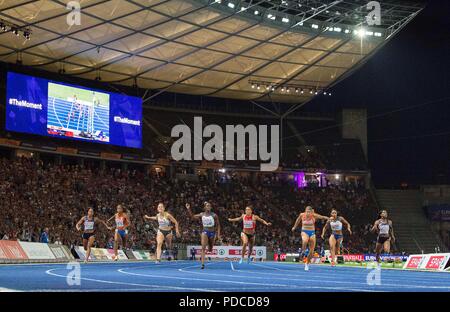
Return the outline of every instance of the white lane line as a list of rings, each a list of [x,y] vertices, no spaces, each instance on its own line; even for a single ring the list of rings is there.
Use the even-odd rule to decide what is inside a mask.
[[[90,281],[101,283],[132,286],[136,286],[149,288],[166,289],[166,288],[174,290],[192,290],[189,288],[170,286],[164,286],[154,285],[144,284],[132,283],[122,282],[110,281],[98,279],[87,278],[79,277],[73,277],[76,279]],[[51,272],[57,269],[50,269],[46,271],[46,274],[59,277],[66,278],[67,278],[67,275],[62,275]]]
[[[247,275],[232,275],[221,273],[212,273],[200,272],[185,270],[192,267],[187,267],[178,269],[178,271],[191,274],[205,275],[212,276],[237,278],[254,279],[266,281],[269,279],[266,277],[262,277]],[[296,279],[281,277],[277,277],[273,278],[274,280],[294,282],[302,281],[303,282],[315,282],[320,281],[320,278],[314,279],[306,279],[304,274],[301,279]],[[337,287],[323,287],[309,286],[306,288],[316,288],[348,290],[372,292],[376,290],[374,290],[363,288],[364,289],[347,288],[347,286]],[[250,284],[263,285],[267,286],[272,285],[280,287],[285,287],[285,286],[303,289],[305,287],[296,285],[288,284],[290,285],[269,284],[259,283],[243,282],[239,283],[246,284]],[[321,281],[326,283],[349,284],[354,285],[356,282],[344,281],[321,280]],[[251,271],[245,270],[245,271],[234,269],[235,272],[246,273],[254,273],[256,272],[263,275],[270,274],[270,273]],[[365,283],[359,283],[357,284],[368,285]],[[283,276],[287,276],[284,273]],[[279,276],[278,274],[275,276]]]
[[[348,275],[355,276],[362,276],[359,274],[363,274],[375,268],[367,268],[363,271],[350,271],[352,272],[344,271],[338,271],[341,269],[345,269],[345,267],[340,267],[330,270],[325,273],[323,270],[318,272],[313,270],[307,273],[297,274],[292,274],[299,271],[295,269],[291,270],[274,267],[257,263],[254,263],[253,265],[274,270],[285,272],[289,272],[289,276],[297,276],[301,277],[306,275],[303,274],[313,274],[317,276],[321,276],[330,277],[333,273],[337,275],[344,274],[348,280]],[[396,282],[400,279],[406,282],[424,282],[424,276],[414,275],[414,276],[407,274],[400,277],[397,275],[392,275],[392,270],[382,269],[382,272],[386,273],[383,278],[386,280],[388,280]],[[440,278],[433,276],[433,281],[431,282],[436,282],[437,280],[446,282],[448,280],[450,284],[450,278],[443,276],[439,276]],[[309,268],[317,268],[320,270],[325,267],[314,265]],[[287,273],[279,273],[284,275]],[[274,272],[269,274],[275,274]],[[431,278],[429,275],[427,278]]]
[[[304,289],[304,287],[296,285],[288,284],[284,284],[270,283],[270,284],[258,282],[249,282],[247,281],[243,282],[239,281],[219,280],[208,279],[190,278],[186,278],[188,279],[202,281],[212,281],[222,283],[240,284],[247,285],[257,285],[265,287],[281,287],[290,289],[294,288],[299,289]],[[230,277],[236,280],[236,277],[245,278],[254,278],[258,279],[267,280],[267,278],[260,277],[246,276],[241,276],[222,274],[190,271],[186,270],[195,266],[189,266],[182,268],[178,269],[178,271],[191,274],[196,274],[209,276]],[[323,289],[338,290],[342,291],[343,290],[362,291],[371,292],[375,290],[349,288],[345,287],[339,287],[317,286],[308,286],[308,289],[312,288],[313,289]],[[300,280],[289,279],[285,278],[282,280],[293,281],[298,281]],[[240,271],[235,269],[235,271],[241,272]],[[316,280],[309,280],[312,281],[318,281]]]
[[[344,276],[346,281],[331,280],[327,280],[323,279],[323,274],[318,274],[310,271],[310,272],[300,275],[294,275],[300,277],[302,281],[312,281],[310,282],[319,281],[322,283],[350,284],[357,284],[370,286],[365,282],[351,281],[349,280],[353,280],[348,276]],[[450,286],[428,285],[421,285],[399,284],[387,284],[382,282],[382,285],[379,285],[379,287],[411,288],[426,289],[430,288],[439,289],[450,289]],[[276,273],[262,272],[250,270],[241,270],[235,269],[236,272],[258,274],[276,276],[285,276],[287,273]],[[293,280],[281,277],[275,277],[275,279],[284,280]],[[401,279],[392,278],[390,279],[399,283],[401,282]],[[304,277],[308,277],[315,278],[309,280]],[[381,277],[382,281],[388,278]],[[248,276],[248,278],[253,278],[255,277]],[[360,279],[363,279],[362,275]],[[372,287],[378,287],[377,285]],[[331,275],[326,275],[329,277]],[[335,276],[338,278],[340,276]],[[292,274],[289,275],[293,276]]]
[[[20,290],[8,288],[0,287],[0,292],[23,292]]]

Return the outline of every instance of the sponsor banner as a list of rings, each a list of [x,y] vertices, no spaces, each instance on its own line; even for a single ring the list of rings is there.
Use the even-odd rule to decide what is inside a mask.
[[[54,260],[55,258],[54,254],[52,252],[47,244],[34,242],[19,242],[20,245],[25,252],[28,258],[29,259],[34,260],[32,259],[43,260]]]
[[[76,155],[78,151],[77,149],[73,148],[61,147],[57,147],[56,151],[63,154],[71,154]]]
[[[14,260],[21,259],[25,260],[28,259],[27,255],[21,246],[18,241],[14,241],[0,240],[0,259],[10,259]]]
[[[361,262],[365,260],[365,256],[362,254],[344,254],[342,256],[345,262]]]
[[[287,254],[281,253],[283,254],[279,254],[275,253],[274,256],[274,261],[286,261]]]
[[[405,265],[404,264],[404,269],[419,269],[425,257],[424,255],[410,255],[408,259]]]
[[[450,253],[442,253],[438,254],[427,254],[409,255],[408,259],[403,268],[406,269],[415,269],[426,270],[439,271],[443,271],[450,266]]]
[[[431,205],[426,207],[427,215],[430,220],[435,221],[450,221],[450,205],[448,204],[437,204],[435,205]]]
[[[135,258],[134,254],[132,250],[125,250],[125,253],[128,259],[132,260],[136,260],[136,256]]]
[[[312,257],[310,261],[312,261],[309,263],[314,264],[318,264],[322,263],[322,258],[320,257]]]
[[[137,260],[154,260],[157,258],[154,255],[147,251],[141,250],[137,250],[139,251],[132,251],[133,254]]]
[[[48,244],[49,247],[51,251],[57,260],[73,260],[74,258],[73,256],[67,247],[63,245]]]
[[[96,248],[91,248],[90,260],[112,260],[114,255],[114,250],[112,249]],[[85,260],[86,256],[86,252],[82,246],[76,246],[75,249],[80,259],[81,260]],[[128,260],[128,258],[123,250],[118,250],[118,256],[119,260]]]
[[[385,255],[383,253],[380,257],[381,261],[403,261],[401,262],[407,261],[408,257],[407,255]],[[364,254],[364,261],[375,261],[376,259],[376,255],[374,254]]]
[[[212,258],[240,258],[242,254],[242,246],[214,246],[214,247],[211,253],[207,252],[206,255]],[[254,246],[252,253],[253,258],[259,258],[266,259],[267,255],[266,248],[265,246]],[[195,250],[196,258],[199,258],[201,254],[201,246],[196,246],[188,245],[187,248],[187,254],[190,255],[190,251],[193,247]]]
[[[100,154],[101,158],[106,159],[121,159],[122,157],[122,155],[121,154],[111,153],[101,152]]]
[[[112,249],[102,249],[104,253],[107,258],[112,260],[114,255],[114,250]],[[122,250],[118,250],[118,259],[121,260],[128,260],[128,259],[124,251]]]
[[[21,142],[16,140],[1,138],[0,139],[0,144],[2,145],[19,146],[21,145]]]
[[[101,248],[91,248],[91,254],[94,255],[97,260],[105,260],[112,259],[112,257],[108,257],[108,254],[104,251],[107,251]]]

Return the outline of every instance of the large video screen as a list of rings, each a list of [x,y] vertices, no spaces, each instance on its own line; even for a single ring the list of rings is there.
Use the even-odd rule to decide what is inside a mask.
[[[113,93],[63,83],[12,72],[7,72],[6,104],[6,126],[7,130],[19,132],[95,142],[135,148],[142,148],[142,98]]]

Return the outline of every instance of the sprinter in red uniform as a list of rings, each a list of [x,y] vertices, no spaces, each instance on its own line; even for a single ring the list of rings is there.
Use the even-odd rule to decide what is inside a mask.
[[[117,213],[112,217],[108,221],[108,222],[115,218],[116,228],[114,238],[114,253],[113,260],[116,261],[118,260],[118,253],[119,241],[124,249],[126,247],[128,232],[127,228],[130,226],[130,221],[128,215],[124,211],[123,206],[119,204],[117,207]]]
[[[253,248],[255,242],[256,220],[268,226],[272,223],[267,222],[258,216],[253,214],[253,210],[251,206],[247,206],[245,210],[245,214],[243,214],[237,218],[229,218],[228,221],[233,222],[238,222],[243,220],[243,230],[241,234],[242,246],[242,256],[239,263],[242,263],[245,256],[247,244],[249,248],[248,253],[248,262],[252,261],[251,260],[251,256]]]
[[[315,223],[317,219],[324,220],[328,221],[329,218],[321,215],[314,212],[314,210],[311,206],[307,206],[304,212],[301,212],[296,220],[291,232],[295,232],[296,228],[301,224],[302,226],[301,230],[302,244],[302,253],[301,258],[306,255],[305,271],[310,270],[308,265],[314,253],[316,242],[315,229]],[[307,247],[309,252],[306,254]]]

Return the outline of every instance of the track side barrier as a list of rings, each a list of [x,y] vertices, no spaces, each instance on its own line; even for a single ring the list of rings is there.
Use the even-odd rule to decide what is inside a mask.
[[[420,254],[410,255],[403,268],[403,269],[414,270],[439,271],[448,271],[450,267],[450,253],[439,253],[435,254]]]

